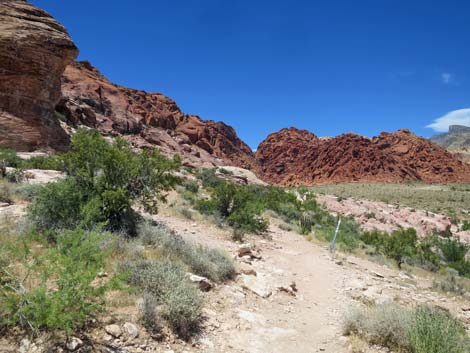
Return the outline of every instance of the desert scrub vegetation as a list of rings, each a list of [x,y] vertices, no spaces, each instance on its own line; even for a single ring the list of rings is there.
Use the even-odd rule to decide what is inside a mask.
[[[410,207],[410,208],[426,210],[437,213],[443,213],[452,218],[454,222],[465,221],[470,221],[470,184],[433,185],[418,183],[405,183],[401,184],[385,183],[340,183],[342,184],[320,185],[312,187],[308,189],[317,193],[334,195],[342,198],[346,198],[350,197],[358,199],[365,199]]]
[[[118,138],[112,143],[108,143],[97,131],[80,129],[72,138],[70,151],[62,155],[66,175],[65,179],[45,186],[39,193],[29,208],[30,221],[41,231],[53,229],[72,228],[78,226],[91,229],[98,225],[112,231],[124,231],[128,234],[135,235],[139,217],[132,207],[133,203],[137,202],[150,212],[157,212],[157,202],[166,200],[164,192],[174,187],[179,179],[172,174],[179,166],[179,159],[168,160],[156,150],[135,153],[124,139]]]
[[[106,235],[98,231],[90,232],[80,229],[57,232],[54,243],[50,243],[37,233],[18,235],[3,233],[0,245],[0,330],[6,330],[18,327],[34,335],[43,330],[70,334],[86,326],[95,315],[104,309],[104,300],[106,292],[117,285],[117,281],[112,277],[102,281],[99,276],[110,254],[103,248],[102,241]]]
[[[207,278],[215,282],[222,282],[234,278],[236,271],[233,263],[228,254],[221,250],[207,247],[202,245],[190,243],[164,226],[162,225],[153,225],[148,222],[142,222],[138,228],[138,236],[145,245],[156,247],[159,251],[161,256],[167,258],[171,259],[175,262],[180,262],[184,264],[190,272]]]
[[[128,262],[122,263],[122,269],[129,274],[128,281],[131,284],[140,288],[144,293],[144,299],[141,309],[141,321],[149,331],[154,332],[160,327],[159,320],[164,319],[176,333],[183,338],[187,338],[198,329],[202,316],[202,310],[204,303],[203,297],[196,286],[190,282],[183,268],[177,263],[166,260],[137,260]]]
[[[308,234],[313,231],[318,238],[327,241],[331,241],[337,223],[337,219],[319,206],[316,201],[314,194],[305,190],[301,195],[295,191],[271,186],[249,185],[237,185],[224,180],[216,176],[213,170],[200,170],[197,176],[201,182],[203,190],[209,195],[205,198],[199,197],[193,200],[194,208],[203,214],[209,215],[225,224],[232,227],[237,238],[242,238],[243,233],[262,233],[267,230],[269,223],[265,216],[268,212],[274,212],[287,226],[291,225],[293,229],[299,229],[302,234]],[[353,219],[344,218],[338,242],[344,248],[353,249],[359,245],[359,228]]]
[[[382,346],[399,352],[420,353],[466,353],[470,352],[469,338],[462,323],[453,317],[446,311],[437,307],[429,306],[419,306],[412,309],[405,308],[394,305],[385,305],[353,310],[344,321],[343,330],[346,335],[356,335],[371,344]]]
[[[54,155],[48,156],[34,156],[28,159],[24,159],[20,158],[16,152],[12,149],[0,148],[0,166],[6,167],[10,167],[18,169],[18,170],[31,169],[58,170],[59,171],[64,170],[64,162],[62,158],[61,154]]]
[[[372,247],[372,251],[369,251],[369,255],[380,253],[396,261],[397,265],[400,267],[404,264],[421,267],[427,270],[434,272],[446,267],[452,268],[461,276],[470,277],[470,263],[465,257],[469,250],[469,246],[451,238],[443,238],[436,235],[418,239],[415,229],[399,229],[390,234],[377,231],[365,232],[361,235],[360,240],[365,244]]]
[[[441,291],[445,293],[458,295],[462,296],[470,294],[470,279],[460,277],[457,270],[449,268],[444,270],[443,269],[444,275],[439,278],[435,279],[433,283],[433,288]]]

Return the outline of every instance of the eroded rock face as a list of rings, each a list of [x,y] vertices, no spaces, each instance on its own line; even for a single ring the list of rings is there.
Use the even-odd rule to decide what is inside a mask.
[[[0,6],[0,146],[12,147],[20,151],[34,150],[40,147],[52,147],[58,149],[64,148],[68,142],[68,136],[62,129],[54,114],[55,106],[61,97],[60,79],[65,68],[77,55],[78,51],[64,27],[60,24],[46,12],[20,0],[1,0]]]
[[[63,76],[62,83],[63,98],[57,108],[60,113],[64,115],[68,122],[74,125],[84,125],[96,128],[104,134],[111,135],[120,135],[127,139],[137,148],[150,148],[156,146],[168,155],[179,153],[183,158],[186,164],[197,166],[211,166],[227,164],[243,167],[252,167],[255,163],[254,154],[246,144],[239,139],[234,129],[221,122],[203,120],[196,116],[184,114],[173,100],[159,93],[150,93],[120,86],[112,83],[88,62],[77,62],[67,67]]]
[[[351,133],[328,139],[319,139],[308,131],[291,128],[281,130],[268,136],[266,140],[261,143],[257,151],[257,158],[260,165],[260,173],[266,181],[280,185],[309,185],[317,183],[328,183],[361,181],[370,182],[401,182],[412,181],[435,182],[470,182],[470,167],[442,148],[426,139],[419,137],[404,129],[393,133],[382,133],[377,137],[371,139]]]

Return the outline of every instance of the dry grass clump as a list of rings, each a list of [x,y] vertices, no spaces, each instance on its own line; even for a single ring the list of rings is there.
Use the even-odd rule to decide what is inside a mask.
[[[401,352],[418,353],[470,353],[469,339],[461,322],[454,318],[447,312],[440,308],[429,306],[420,306],[413,309],[408,309],[393,305],[376,306],[361,310],[354,310],[346,319],[344,323],[344,334],[349,335],[355,335],[370,343]]]
[[[233,262],[224,251],[210,248],[185,241],[182,237],[172,232],[164,226],[160,225],[154,226],[146,221],[138,226],[138,234],[143,243],[151,246],[158,247],[165,256],[174,260],[182,262],[188,267],[190,271],[198,275],[203,276],[215,282],[222,282],[233,278],[236,272]]]
[[[188,338],[193,332],[197,331],[201,318],[204,303],[203,298],[198,289],[194,284],[190,282],[183,268],[173,262],[164,260],[158,261],[141,260],[125,262],[122,266],[122,269],[129,274],[128,282],[144,290],[144,299],[141,309],[141,320],[145,327],[152,332],[157,331],[160,326],[160,318],[166,321],[177,334],[183,338]]]

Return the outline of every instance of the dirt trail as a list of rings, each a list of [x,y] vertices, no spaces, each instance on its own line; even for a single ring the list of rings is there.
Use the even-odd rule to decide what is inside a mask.
[[[215,300],[208,312],[216,315],[208,318],[209,333],[201,340],[204,346],[202,352],[248,352],[252,353],[299,352],[318,352],[322,351],[336,353],[347,352],[347,341],[341,334],[341,318],[353,301],[344,292],[345,285],[354,273],[331,259],[328,251],[320,246],[307,241],[299,235],[271,227],[270,232],[271,240],[252,240],[260,251],[262,259],[251,264],[257,273],[256,280],[260,281],[263,289],[273,292],[268,298],[262,298],[244,289],[243,276],[234,284],[218,288],[214,295],[229,300]],[[198,223],[161,214],[157,219],[166,223],[178,232],[195,241],[224,248],[235,254],[238,246],[228,239],[227,233],[211,225]],[[294,281],[298,290],[295,297],[276,289],[280,287],[287,287]]]
[[[196,221],[175,217],[174,212],[165,209],[155,218],[165,223],[178,233],[195,242],[225,249],[234,255],[241,269],[256,270],[256,276],[240,275],[234,282],[218,286],[210,292],[206,311],[202,337],[194,347],[172,347],[175,353],[199,352],[216,353],[228,352],[245,353],[284,353],[288,352],[303,353],[317,352],[344,353],[352,351],[348,338],[343,336],[341,327],[344,316],[352,309],[360,305],[397,303],[406,306],[421,304],[434,304],[448,310],[461,319],[470,331],[470,307],[464,297],[449,297],[432,289],[433,277],[427,272],[407,273],[363,258],[338,254],[336,259],[332,259],[326,246],[310,242],[298,234],[281,230],[275,224],[270,227],[269,235],[271,239],[251,238],[246,240],[261,254],[261,259],[254,259],[248,266],[238,255],[239,245],[230,240],[230,233],[206,221]],[[297,290],[295,297],[278,288],[288,289],[293,281]],[[386,352],[376,346],[366,352]]]

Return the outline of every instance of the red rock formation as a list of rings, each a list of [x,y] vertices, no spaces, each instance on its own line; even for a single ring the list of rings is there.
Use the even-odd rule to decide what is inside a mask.
[[[0,5],[0,145],[14,148],[22,151],[33,150],[40,147],[64,148],[68,143],[68,136],[62,129],[54,115],[54,108],[61,96],[60,85],[60,78],[65,68],[76,56],[78,51],[64,27],[45,12],[23,1],[17,0],[1,0]]]
[[[400,130],[394,133],[382,133],[377,137],[370,139],[350,133],[329,139],[319,139],[309,131],[290,128],[271,134],[258,148],[256,156],[259,163],[260,173],[264,180],[279,185],[310,185],[318,183],[328,183],[362,181],[369,182],[400,182],[413,181],[436,182],[470,182],[470,165],[463,163],[441,147],[426,139],[418,137],[407,130]]]
[[[238,138],[234,129],[221,122],[207,121],[193,115],[187,115],[182,112],[173,100],[159,93],[151,93],[123,87],[112,83],[87,62],[77,62],[67,67],[63,76],[62,83],[63,98],[57,108],[69,123],[76,125],[84,125],[96,128],[104,134],[111,135],[120,135],[129,140],[135,147],[142,148],[157,146],[165,153],[169,155],[179,153],[187,164],[198,166],[205,166],[227,164],[248,168],[254,167],[255,163],[254,154],[248,146]]]

